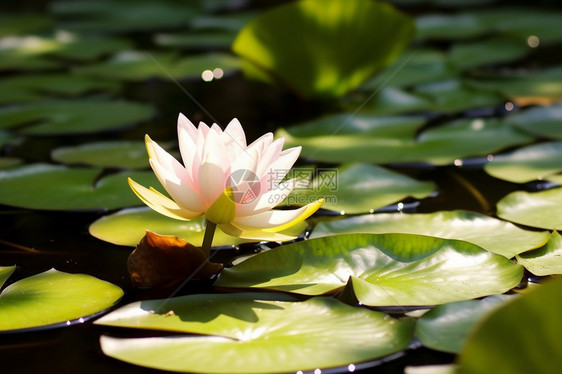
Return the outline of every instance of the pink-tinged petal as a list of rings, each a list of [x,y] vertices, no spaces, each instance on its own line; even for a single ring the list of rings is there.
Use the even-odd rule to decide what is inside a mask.
[[[178,126],[178,137],[180,153],[183,161],[184,166],[191,182],[193,187],[196,185],[193,176],[196,172],[198,168],[199,162],[196,154],[197,152],[197,147],[196,143],[197,137],[197,129],[193,128],[194,129],[185,128],[188,126]],[[193,129],[196,132],[192,132]]]
[[[195,142],[197,138],[197,135],[198,131],[194,124],[184,115],[181,112],[178,117],[177,126],[178,124],[178,136],[182,132],[190,137],[193,142]]]
[[[176,203],[181,207],[194,212],[199,212],[203,213],[205,209],[205,206],[199,193],[184,181],[178,178],[174,175],[170,173],[165,169],[161,167],[159,163],[155,159],[151,159],[150,164],[160,182],[165,189]]]
[[[212,154],[208,154],[206,159],[204,160],[199,169],[198,180],[199,191],[203,199],[205,205],[207,209],[211,206],[222,193],[226,187],[226,181],[225,172],[222,167],[222,166]]]
[[[245,133],[239,121],[235,118],[236,119],[231,120],[223,132],[232,139],[233,146],[235,150],[236,154],[238,154],[245,150],[247,145],[246,140]]]
[[[232,223],[243,230],[260,229],[268,231],[277,232],[290,228],[290,227],[303,221],[319,209],[325,201],[321,199],[317,201],[297,209],[291,210],[272,210],[246,217],[238,217],[234,219]]]
[[[249,171],[253,177],[255,174],[255,170],[257,165],[259,161],[259,155],[258,151],[254,148],[246,150],[242,153],[234,160],[230,160],[230,166],[229,175],[233,174],[234,176],[239,175],[245,173]],[[257,176],[256,179],[257,182]]]
[[[192,212],[186,209],[182,208],[172,200],[158,192],[152,189],[149,189],[141,185],[129,178],[128,182],[131,188],[138,197],[149,207],[159,213],[178,220],[188,220],[196,218],[202,215],[200,212]]]
[[[156,160],[161,167],[157,170],[153,169],[157,175],[162,170],[166,170],[170,174],[172,174],[181,180],[188,185],[192,185],[191,176],[190,178],[189,174],[186,169],[182,166],[180,162],[178,161],[162,148],[147,135],[145,137],[145,142],[149,155],[150,159]]]
[[[272,232],[261,230],[243,230],[230,223],[225,224],[219,224],[219,228],[226,234],[232,236],[247,239],[259,241],[263,240],[272,241],[283,241],[292,240],[296,238],[296,236],[291,236],[283,234],[276,232]]]
[[[270,190],[264,193],[260,194],[260,196],[254,200],[245,204],[239,204],[237,207],[236,217],[243,217],[261,213],[270,210],[280,204],[291,192],[295,186],[296,182],[295,178],[285,182],[278,184],[276,188]]]
[[[256,147],[261,150],[260,151],[260,155],[263,151],[263,150],[271,144],[274,138],[272,133],[266,133],[260,137],[250,144],[247,148],[251,148]]]

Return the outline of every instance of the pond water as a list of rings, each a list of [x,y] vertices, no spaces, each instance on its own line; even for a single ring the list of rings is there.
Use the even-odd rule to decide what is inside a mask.
[[[263,134],[341,112],[378,116],[422,116],[430,121],[416,130],[418,134],[460,118],[502,119],[511,114],[521,112],[540,104],[555,105],[562,97],[560,87],[545,94],[540,87],[522,85],[511,90],[507,88],[498,95],[499,100],[482,99],[484,104],[465,104],[475,99],[470,95],[448,102],[438,103],[428,109],[400,109],[401,100],[388,96],[380,103],[377,99],[389,93],[381,90],[392,84],[380,86],[380,95],[372,95],[369,87],[356,90],[342,99],[318,100],[303,100],[281,87],[251,81],[237,68],[220,78],[207,83],[194,76],[177,80],[166,70],[157,77],[123,79],[106,76],[98,79],[116,83],[117,90],[86,90],[78,97],[96,100],[110,98],[125,99],[155,109],[153,114],[111,128],[79,133],[34,134],[27,129],[43,121],[45,116],[33,116],[8,124],[10,119],[2,114],[14,107],[33,112],[27,104],[53,100],[77,100],[64,94],[40,87],[32,92],[33,100],[6,99],[0,94],[0,129],[18,141],[0,143],[2,158],[17,159],[19,164],[2,169],[9,171],[27,164],[42,163],[57,164],[51,153],[54,148],[111,140],[143,141],[144,133],[159,141],[172,143],[171,150],[175,149],[177,115],[181,111],[194,122],[219,123],[224,127],[233,117],[239,118],[250,141]],[[169,290],[137,290],[132,287],[126,265],[132,248],[113,244],[93,237],[88,230],[92,223],[118,209],[38,209],[12,204],[0,178],[0,194],[4,194],[0,211],[0,266],[17,265],[17,269],[6,285],[52,268],[65,272],[88,274],[115,284],[126,292],[119,306],[137,300],[169,296]],[[380,162],[388,169],[419,181],[435,183],[433,191],[420,199],[404,196],[385,207],[377,206],[374,212],[398,212],[397,202],[405,203],[405,213],[430,213],[454,210],[466,210],[492,216],[496,215],[496,204],[511,192],[523,190],[532,191],[543,189],[543,182],[518,183],[493,177],[484,168],[489,153],[497,154],[520,147],[527,143],[540,143],[561,138],[540,134],[525,141],[515,142],[486,152],[459,156],[464,161],[431,164],[423,157],[417,162]],[[93,324],[89,321],[78,321],[70,326],[0,334],[0,361],[5,372],[32,373],[41,370],[58,373],[155,373],[160,371],[138,367],[104,356],[99,345],[99,335],[129,336],[133,333]],[[423,83],[396,87],[410,94],[424,93],[431,97],[433,88],[422,85],[451,79],[478,80],[483,84],[494,84],[493,78],[506,73],[505,80],[520,81],[509,72],[543,71],[556,68],[561,61],[551,53],[560,47],[561,40],[547,32],[544,40],[546,45],[530,52],[477,64],[463,63],[461,51],[454,57],[448,56],[447,64],[457,61],[452,71],[446,71]],[[401,5],[406,12],[416,18],[426,34],[410,43],[416,48],[425,48],[447,54],[457,45],[468,46],[469,42],[485,41],[502,33],[483,22],[484,31],[459,23],[455,31],[466,35],[435,37],[432,33],[447,35],[454,20],[446,19],[447,15],[469,16],[474,11],[491,12],[502,8],[506,4],[500,3],[464,8],[442,8],[422,2],[410,2],[414,5]],[[154,35],[161,33],[181,33],[185,30],[180,22],[166,30],[161,24],[147,29],[140,27],[101,34],[127,39],[131,42],[130,49],[152,51],[156,64],[166,63],[160,52],[178,52],[182,57],[215,50],[229,54],[228,48],[213,45],[200,47],[184,46],[171,47],[155,42]],[[455,355],[426,348],[414,341],[408,350],[391,357],[357,366],[357,373],[403,373],[404,366],[454,362]],[[8,10],[13,17],[36,13],[47,26],[41,27],[37,19],[20,31],[13,31],[15,36],[51,35],[58,26],[72,24],[71,18],[64,14],[65,2],[24,2]],[[34,68],[0,63],[2,79],[56,73],[66,74],[105,62],[120,49],[99,54],[90,60],[38,52],[35,59],[56,61],[54,68]],[[229,15],[273,6],[234,1],[224,8],[210,9],[198,16],[209,23],[212,15],[226,24]],[[212,260],[229,264],[236,256],[260,251],[253,243],[221,248]],[[304,155],[297,164],[333,168],[344,162],[333,162],[329,158],[314,159],[315,149],[307,153],[305,144]],[[213,292],[210,281],[195,281],[184,286],[179,294]],[[315,216],[315,222],[338,217],[340,212],[329,207]],[[99,178],[123,170],[117,167],[105,167]],[[439,88],[432,94],[439,98],[455,94]],[[543,80],[560,79],[560,74],[550,71]],[[540,14],[521,27],[534,28]],[[490,46],[474,51],[479,56],[490,53]],[[430,14],[440,13],[444,18],[431,21]],[[434,69],[442,69],[441,62],[431,62]],[[538,11],[549,11],[551,4],[547,3]],[[530,277],[539,278],[526,271],[523,283]],[[38,186],[32,193],[41,196],[42,188]],[[456,107],[460,109],[444,110],[439,105]],[[394,109],[390,112],[381,109],[385,104]],[[83,35],[88,35],[93,30],[82,30]],[[502,53],[510,54],[512,50],[507,47]],[[431,74],[431,67],[420,74]],[[540,228],[525,227],[532,232]],[[490,133],[491,138],[503,133]],[[232,30],[225,37],[236,35]],[[7,45],[7,36],[0,39]]]

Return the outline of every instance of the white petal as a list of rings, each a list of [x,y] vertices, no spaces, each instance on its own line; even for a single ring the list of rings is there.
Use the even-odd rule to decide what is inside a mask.
[[[237,227],[231,223],[224,224],[220,224],[219,227],[222,231],[228,235],[252,240],[284,241],[296,239],[296,236],[291,236],[283,234],[276,232],[271,232],[259,230],[244,230]]]
[[[261,178],[263,177],[266,172],[269,165],[280,156],[284,142],[284,137],[276,140],[269,146],[265,149],[260,159],[256,170],[256,174]]]
[[[247,144],[246,141],[245,133],[239,121],[235,118],[236,119],[231,120],[223,132],[231,138],[234,144],[233,145],[241,152],[246,149]]]
[[[205,207],[198,191],[194,189],[186,183],[172,174],[162,167],[155,159],[151,159],[150,163],[161,184],[179,206],[193,212],[199,212],[204,213]]]
[[[161,169],[165,169],[168,173],[173,175],[187,184],[192,186],[192,181],[190,176],[186,169],[182,166],[180,162],[178,161],[162,148],[147,135],[145,139],[147,147],[148,148],[150,157],[157,161],[160,167],[157,171],[153,169],[157,176]]]
[[[261,177],[269,175],[270,176],[270,180],[275,182],[274,187],[283,180],[283,179],[290,170],[298,158],[300,154],[302,147],[297,147],[291,148],[282,152],[277,159],[272,162],[266,169],[264,174],[259,176]]]

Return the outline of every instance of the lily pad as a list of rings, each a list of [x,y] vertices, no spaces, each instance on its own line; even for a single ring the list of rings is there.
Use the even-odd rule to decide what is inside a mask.
[[[458,210],[456,211],[442,211],[429,214],[406,214],[400,213],[364,215],[338,220],[318,223],[311,234],[311,238],[321,237],[330,235],[354,233],[371,233],[375,234],[396,233],[415,234],[433,236],[445,239],[453,239],[467,241],[491,252],[510,258],[519,253],[540,247],[549,241],[550,235],[549,231],[531,231],[521,229],[511,223],[499,220],[479,213]]]
[[[147,230],[163,235],[172,235],[180,237],[188,242],[197,246],[201,244],[203,240],[205,228],[204,219],[200,218],[188,221],[183,221],[175,220],[160,214],[147,207],[141,207],[139,208],[129,208],[101,218],[92,223],[89,228],[90,234],[100,239],[114,244],[126,246],[136,246],[145,234]],[[213,246],[229,246],[252,242],[251,240],[228,236],[217,227],[213,241]],[[303,222],[281,232],[291,236],[299,236],[307,227],[307,222]]]
[[[103,142],[87,143],[82,145],[69,147],[62,147],[54,149],[51,153],[51,157],[56,161],[68,164],[83,164],[102,167],[109,167],[139,169],[149,167],[148,159],[146,149],[144,142],[136,141],[105,141]]]
[[[69,274],[52,269],[50,270],[18,281],[5,288],[0,295],[0,331],[14,331],[44,326],[55,327],[61,327],[51,325],[63,323],[70,324],[68,321],[79,319],[79,323],[114,305],[122,297],[123,292],[119,287],[91,276],[83,274]]]
[[[552,280],[522,296],[514,299],[500,307],[481,323],[477,327],[466,341],[458,361],[462,373],[480,374],[489,373],[491,367],[495,373],[505,374],[512,373],[539,373],[544,374],[557,372],[562,365],[562,342],[559,338],[561,329],[560,315],[562,315],[562,278]]]
[[[36,36],[7,36],[0,39],[0,71],[42,70],[58,68],[60,63],[45,56],[47,53],[55,51],[60,48],[59,43],[51,39],[43,38]]]
[[[420,199],[426,197],[434,191],[435,185],[431,182],[421,182],[407,176],[374,165],[357,163],[358,164],[346,164],[336,168],[321,169],[316,178],[312,180],[309,186],[298,189],[286,198],[285,203],[291,205],[304,205],[322,196],[325,200],[323,208],[349,214],[364,213],[375,210],[409,197]]]
[[[0,168],[4,169],[14,167],[23,163],[23,160],[19,158],[7,157],[0,157]]]
[[[444,53],[438,50],[417,48],[415,49],[406,49],[393,63],[378,74],[371,80],[361,87],[361,89],[370,90],[377,90],[383,87],[402,87],[442,80],[455,77],[458,73],[455,68],[446,58]]]
[[[472,38],[485,34],[488,30],[489,26],[476,17],[468,14],[425,14],[416,18],[416,38],[424,40],[426,39],[449,40],[465,39]]]
[[[257,255],[223,271],[214,286],[225,288],[250,288],[278,290],[305,295],[319,295],[339,291],[348,283],[344,294],[352,294],[364,305],[385,306],[432,305],[475,298],[505,292],[519,283],[524,269],[503,257],[486,251],[470,243],[409,234],[348,234],[313,239],[282,246]]]
[[[170,299],[138,302],[127,305],[100,319],[96,323],[101,325],[203,334],[203,336],[177,336],[128,339],[102,336],[101,347],[106,355],[140,366],[180,372],[215,373],[281,373],[327,369],[377,359],[405,349],[412,339],[413,320],[399,321],[383,313],[349,306],[330,298],[315,298],[302,302],[295,302],[277,294],[243,294],[226,295],[192,295]]]
[[[16,146],[21,144],[23,140],[23,137],[21,136],[16,135],[12,133],[4,131],[0,131],[0,148],[7,146]]]
[[[45,99],[46,95],[51,95],[55,94],[69,96],[76,96],[93,91],[115,91],[119,89],[120,85],[116,82],[104,81],[74,75],[64,74],[37,74],[33,75],[23,75],[6,78],[3,79],[3,83],[0,87],[0,103],[12,103]]]
[[[459,353],[469,334],[480,320],[504,303],[504,302],[516,296],[498,295],[493,295],[480,300],[468,300],[440,305],[427,312],[417,321],[416,328],[416,335],[423,345],[436,350],[453,353]]]
[[[78,100],[44,101],[2,108],[0,110],[0,128],[11,128],[25,126],[18,131],[25,134],[38,135],[77,134],[103,131],[134,124],[138,122],[150,119],[155,113],[154,107],[149,104],[143,104],[125,101],[95,100],[85,100]]]
[[[553,44],[562,41],[562,36],[555,28],[562,23],[562,13],[556,9],[541,9],[538,7],[512,7],[508,8],[504,7],[492,7],[466,12],[476,18],[481,22],[487,25],[496,32],[514,37],[518,37],[525,42],[531,36],[537,37],[542,45]]]
[[[553,106],[540,107],[536,107],[520,112],[511,115],[505,118],[505,122],[524,131],[537,136],[559,139],[562,139],[562,105],[551,105]]]
[[[0,171],[0,204],[31,209],[58,210],[103,210],[142,205],[142,203],[131,190],[126,179],[130,177],[145,185],[160,185],[153,172],[142,171],[118,173],[99,178],[103,169],[95,168],[71,168],[59,165],[41,164],[31,164],[16,168]]]
[[[557,231],[553,231],[549,242],[540,248],[517,255],[517,262],[523,266],[532,273],[539,276],[543,276],[557,274],[562,274],[562,236]]]
[[[511,62],[523,58],[531,51],[530,48],[524,41],[505,38],[489,38],[484,40],[475,42],[454,44],[449,51],[449,59],[457,66],[462,69],[472,68],[478,66]]]
[[[214,50],[218,49],[227,50],[229,49],[236,35],[236,33],[220,31],[216,32],[196,33],[192,32],[183,34],[158,34],[154,36],[154,41],[158,46],[187,49],[195,49]]]
[[[109,79],[115,79],[129,81],[141,81],[153,78],[159,78],[169,80],[171,76],[175,79],[200,79],[203,71],[207,70],[222,69],[224,74],[232,74],[240,69],[240,63],[238,58],[228,54],[211,54],[193,55],[181,58],[172,53],[158,53],[135,51],[122,51],[106,62],[77,68],[73,71],[78,74]]]
[[[99,1],[95,0],[65,1],[55,1],[51,5],[51,11],[56,15],[63,29],[84,32],[122,32],[141,31],[155,29],[175,28],[185,26],[196,16],[200,13],[197,6],[187,2],[161,1],[156,3],[148,0],[136,1],[126,0],[117,2],[106,0]]]
[[[304,124],[286,129],[282,128],[277,131],[276,136],[284,137],[286,146],[303,146],[301,156],[320,161],[339,163],[346,162],[400,163],[422,162],[443,165],[463,157],[485,155],[509,146],[530,142],[533,138],[493,118],[460,119],[435,127],[430,128],[417,135],[418,128],[426,121],[419,117],[385,117],[362,114],[340,114],[314,120]]]
[[[478,89],[499,92],[508,97],[517,99],[533,97],[548,98],[558,98],[562,97],[562,87],[558,84],[562,79],[562,67],[559,66],[541,70],[526,70],[508,71],[497,73],[480,74],[474,78],[465,80],[467,84]]]
[[[537,180],[549,179],[551,175],[559,173],[562,169],[562,164],[559,162],[562,157],[562,142],[550,142],[537,144],[519,148],[511,152],[494,156],[492,160],[484,166],[485,171],[494,177],[516,183],[525,183]]]
[[[236,53],[268,74],[274,80],[279,80],[293,91],[303,97],[338,97],[359,86],[376,73],[392,62],[412,39],[414,32],[414,23],[410,18],[387,4],[362,0],[354,0],[343,2],[336,0],[310,0],[280,5],[259,15],[242,29],[235,40],[232,47]]]
[[[7,35],[20,35],[39,32],[48,30],[53,27],[53,19],[47,15],[35,13],[6,13],[5,10],[1,16],[0,14],[0,35],[6,36]]]
[[[504,103],[505,99],[497,94],[475,89],[468,86],[458,79],[447,80],[422,84],[415,87],[413,92],[429,99],[432,105],[428,110],[447,113],[452,112],[457,112],[470,109],[481,108],[494,107]]]
[[[433,105],[429,99],[422,96],[397,87],[388,86],[378,90],[374,98],[362,107],[362,112],[367,113],[373,113],[387,115],[394,114],[417,113],[432,109]],[[345,103],[345,108],[353,109],[358,107],[367,100],[362,96],[356,96]]]
[[[532,193],[521,191],[517,191],[509,194],[500,200],[497,204],[497,214],[500,218],[527,226],[553,230],[562,230],[562,188],[554,188],[554,189]]]

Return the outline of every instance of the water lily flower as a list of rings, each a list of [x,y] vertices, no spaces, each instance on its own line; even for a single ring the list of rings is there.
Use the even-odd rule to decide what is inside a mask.
[[[223,232],[232,236],[258,240],[285,240],[293,238],[280,232],[306,219],[323,205],[323,198],[294,210],[273,210],[292,190],[296,183],[295,179],[282,181],[300,155],[301,146],[283,150],[284,138],[273,140],[273,133],[266,133],[248,146],[243,128],[237,119],[233,119],[224,130],[214,123],[210,128],[202,121],[197,128],[181,113],[178,118],[178,132],[179,146],[183,165],[146,135],[145,140],[151,167],[171,199],[152,188],[147,188],[129,179],[130,187],[144,203],[156,211],[169,217],[182,220],[190,220],[204,215],[207,221],[207,230],[218,225]]]

